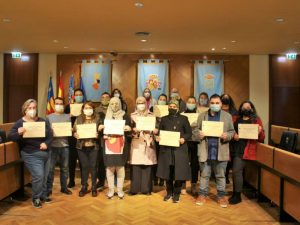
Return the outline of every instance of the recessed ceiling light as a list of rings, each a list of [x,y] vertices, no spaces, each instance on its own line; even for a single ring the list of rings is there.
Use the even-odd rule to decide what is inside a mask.
[[[155,55],[154,54],[150,54],[150,58],[153,59],[155,58]]]
[[[92,51],[96,49],[92,47],[88,49]]]
[[[215,48],[211,48],[212,51],[215,51]]]
[[[224,50],[226,50],[226,47],[221,48]]]
[[[54,41],[53,39],[53,43],[58,43],[59,41],[55,39]]]
[[[68,49],[69,47],[68,46],[64,46],[64,49]]]
[[[146,39],[142,39],[139,41],[143,42],[147,42],[147,40]]]
[[[236,43],[236,40],[232,40],[231,43]]]
[[[10,23],[11,21],[11,19],[7,18],[3,18],[2,21],[4,23]]]
[[[203,59],[207,59],[207,56],[205,55],[204,54]]]
[[[103,57],[102,53],[101,55],[100,53],[99,58],[102,59]]]
[[[295,45],[300,44],[300,42],[299,41],[295,41],[294,44],[297,44]]]
[[[135,36],[141,37],[145,37],[150,36],[150,32],[147,32],[144,31],[140,32],[135,32]]]
[[[275,21],[279,23],[281,23],[285,21],[283,18],[276,18],[276,20]]]
[[[140,2],[137,2],[133,5],[138,8],[142,8],[144,5],[144,4]]]

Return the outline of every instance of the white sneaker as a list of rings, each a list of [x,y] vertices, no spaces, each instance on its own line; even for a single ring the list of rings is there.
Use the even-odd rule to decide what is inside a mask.
[[[109,189],[107,194],[107,198],[110,199],[112,199],[114,195],[114,189]]]

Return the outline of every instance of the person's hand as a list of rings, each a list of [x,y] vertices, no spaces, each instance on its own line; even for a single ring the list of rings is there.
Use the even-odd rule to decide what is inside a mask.
[[[261,133],[262,131],[262,126],[259,125],[258,128],[258,132]]]
[[[153,131],[153,134],[158,134],[159,131],[156,127]]]
[[[141,131],[139,130],[135,127],[134,129],[133,127],[133,131],[136,133],[139,133]]]
[[[224,134],[223,132],[220,138],[224,140],[225,141],[226,141],[228,136],[227,133],[224,132]]]
[[[181,143],[179,144],[184,144],[185,142],[184,138],[180,138],[179,142]]]
[[[23,127],[19,127],[18,129],[18,133],[19,135],[23,135],[26,131],[27,130]]]
[[[100,131],[100,132],[105,128],[104,125],[99,125],[98,127],[98,131]]]
[[[45,143],[41,143],[40,146],[40,150],[47,150],[47,145]]]
[[[76,139],[79,139],[79,135],[75,132],[73,135]]]
[[[131,131],[131,127],[127,125],[125,125],[124,131],[128,132]]]
[[[199,134],[200,139],[202,139],[206,136],[204,134],[200,129]]]
[[[108,135],[104,135],[103,138],[105,139],[109,139],[109,136]]]
[[[160,137],[158,136],[156,136],[155,140],[157,141],[155,142],[160,142]]]
[[[239,141],[239,136],[236,132],[233,137],[233,138],[235,141]]]

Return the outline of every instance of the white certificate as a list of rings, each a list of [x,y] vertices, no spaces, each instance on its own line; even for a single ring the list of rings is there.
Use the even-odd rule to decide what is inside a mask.
[[[258,138],[258,124],[238,124],[238,134],[240,139],[253,139],[257,140]]]
[[[199,114],[200,113],[182,113],[180,114],[187,117],[189,122],[191,126],[195,126],[197,123],[198,118]]]
[[[79,116],[81,113],[82,105],[84,104],[80,103],[76,104],[78,103],[74,104],[70,104],[70,112],[71,116]]]
[[[136,122],[136,129],[142,131],[153,131],[155,129],[156,119],[155,117],[151,116],[147,117],[137,117]]]
[[[126,120],[109,120],[105,119],[104,122],[104,134],[119,135],[124,135],[125,121]]]
[[[202,131],[204,134],[204,136],[219,137],[223,134],[224,126],[224,122],[212,121],[202,121]]]
[[[175,147],[179,147],[180,145],[179,140],[180,142],[180,132],[176,132],[168,131],[161,130],[160,133],[159,137],[160,137],[159,145],[162,145]]]
[[[72,127],[71,122],[59,122],[55,123],[52,123],[51,125],[53,130],[54,136],[55,137],[63,137],[72,136]]]
[[[45,137],[46,133],[45,128],[45,122],[43,121],[39,122],[25,122],[24,121],[23,126],[25,129],[26,130],[23,135],[23,138],[40,138]]]
[[[155,105],[153,111],[153,112],[155,116],[160,118],[161,117],[165,116],[169,114],[168,109],[168,105]]]
[[[91,123],[87,124],[80,124],[76,125],[76,130],[78,131],[76,131],[79,137],[79,139],[96,138],[97,138],[97,132],[96,123]]]

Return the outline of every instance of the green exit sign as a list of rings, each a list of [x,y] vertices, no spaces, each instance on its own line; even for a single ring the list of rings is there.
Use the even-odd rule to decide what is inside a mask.
[[[11,55],[12,53],[12,58],[18,59],[22,57],[22,53],[20,52],[12,52]]]
[[[290,60],[296,60],[297,56],[297,53],[287,53],[286,56],[287,59]]]

